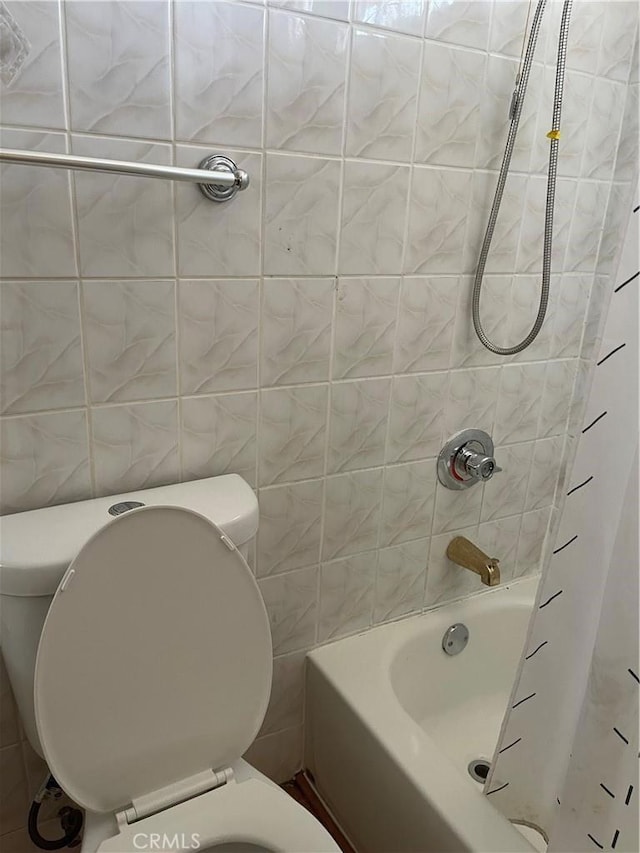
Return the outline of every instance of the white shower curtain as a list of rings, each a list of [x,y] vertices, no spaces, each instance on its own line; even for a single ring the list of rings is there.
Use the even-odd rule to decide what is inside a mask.
[[[566,853],[603,849],[635,853],[639,850],[638,829],[638,497],[638,228],[640,216],[636,199],[612,289],[611,300],[566,498],[551,559],[544,573],[523,656],[485,790],[494,805],[511,819],[538,827],[549,838],[549,850]]]

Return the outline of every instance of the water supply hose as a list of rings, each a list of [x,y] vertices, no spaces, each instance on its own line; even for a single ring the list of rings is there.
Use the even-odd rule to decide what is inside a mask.
[[[83,825],[83,816],[80,810],[66,806],[60,809],[58,813],[64,834],[61,838],[53,840],[44,838],[40,833],[37,826],[38,817],[42,801],[53,797],[57,798],[62,792],[53,776],[49,775],[45,780],[35,797],[30,807],[28,817],[28,833],[31,840],[36,846],[44,850],[57,850],[78,844],[77,840]]]
[[[494,198],[476,270],[472,299],[472,315],[475,331],[482,344],[493,353],[506,356],[514,355],[524,350],[534,341],[541,329],[548,308],[551,268],[553,222],[556,188],[558,152],[569,24],[573,0],[564,0],[559,37],[551,130],[547,134],[550,144],[544,232],[542,280],[539,307],[535,321],[529,333],[520,343],[509,347],[502,347],[495,344],[487,337],[480,320],[480,299],[485,269],[508,175],[541,23],[547,0],[539,0],[534,16],[521,71],[518,76],[516,87],[511,105],[511,120],[504,154]]]

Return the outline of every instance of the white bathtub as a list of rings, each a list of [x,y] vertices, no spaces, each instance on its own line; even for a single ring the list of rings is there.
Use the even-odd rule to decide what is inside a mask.
[[[474,597],[316,649],[308,655],[305,763],[320,793],[359,853],[474,851],[485,853],[514,853],[536,850],[522,835],[533,831],[517,829],[498,811],[466,770],[470,761],[477,758],[491,759],[509,696],[535,596],[537,578],[519,581]],[[467,647],[455,657],[444,654],[441,644],[444,631],[455,622],[464,622],[471,632]]]

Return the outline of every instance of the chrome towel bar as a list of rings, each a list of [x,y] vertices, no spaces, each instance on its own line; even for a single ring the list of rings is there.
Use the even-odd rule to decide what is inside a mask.
[[[246,172],[238,168],[232,159],[219,155],[211,155],[202,160],[197,168],[189,168],[78,156],[74,155],[10,149],[0,149],[0,163],[8,163],[16,165],[39,166],[71,170],[90,171],[169,180],[196,183],[205,197],[213,201],[222,202],[233,198],[238,191],[246,189],[249,184],[249,177]]]

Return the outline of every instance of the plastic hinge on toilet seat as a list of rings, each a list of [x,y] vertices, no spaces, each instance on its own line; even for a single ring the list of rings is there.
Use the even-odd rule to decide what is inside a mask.
[[[208,519],[184,508],[151,506],[133,510],[110,521],[79,552],[54,597],[42,632],[35,673],[35,707],[38,732],[49,766],[63,788],[79,804],[95,812],[130,812],[131,817],[168,805],[172,790],[179,800],[205,789],[248,748],[260,728],[269,699],[271,680],[271,638],[268,618],[255,578],[240,553]]]
[[[158,813],[166,809],[213,790],[234,781],[234,776],[232,768],[227,768],[221,771],[205,771],[190,778],[168,786],[165,788],[134,799],[132,805],[116,814],[117,823],[121,827],[125,824],[129,825]]]

